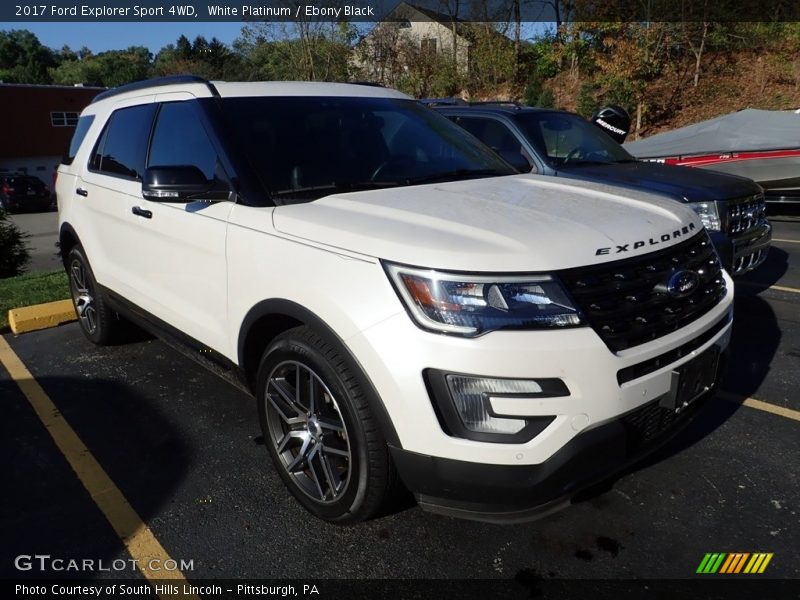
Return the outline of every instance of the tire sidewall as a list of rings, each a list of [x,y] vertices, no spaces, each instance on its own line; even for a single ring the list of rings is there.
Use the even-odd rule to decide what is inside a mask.
[[[257,398],[259,417],[265,444],[272,460],[281,478],[298,501],[315,516],[333,522],[346,522],[354,519],[366,496],[368,480],[367,440],[346,386],[338,372],[318,350],[304,340],[292,337],[281,337],[271,344],[262,357],[257,379]],[[315,501],[301,490],[286,470],[271,439],[266,406],[266,394],[267,378],[275,366],[287,360],[299,362],[311,369],[320,377],[335,398],[345,425],[351,450],[350,477],[345,494],[334,502],[323,504]]]

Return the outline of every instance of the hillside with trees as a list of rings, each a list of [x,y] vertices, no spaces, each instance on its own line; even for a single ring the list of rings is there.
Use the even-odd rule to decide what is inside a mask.
[[[519,23],[512,22],[458,23],[459,32],[469,43],[469,70],[455,68],[455,52],[430,52],[414,44],[393,39],[390,28],[383,34],[391,52],[380,53],[382,60],[392,61],[402,54],[406,63],[396,66],[390,84],[417,97],[459,96],[471,99],[502,99],[568,109],[587,115],[604,103],[620,104],[630,112],[634,123],[633,138],[749,107],[786,110],[800,107],[800,23],[564,23],[530,39],[522,39]],[[47,48],[28,30],[0,30],[0,81],[13,83],[116,86],[149,77],[191,73],[214,79],[239,80],[314,80],[335,81],[364,80],[355,60],[364,47],[359,42],[368,30],[350,23],[305,22],[284,24],[246,23],[239,38],[230,47],[216,39],[182,37],[155,52],[140,46],[97,53],[87,49]]]

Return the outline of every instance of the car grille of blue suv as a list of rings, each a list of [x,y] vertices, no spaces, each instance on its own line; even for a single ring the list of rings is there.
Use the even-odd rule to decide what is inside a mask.
[[[588,322],[612,351],[619,351],[645,343],[675,331],[704,315],[720,302],[727,292],[720,262],[707,233],[703,231],[688,240],[660,251],[638,257],[562,271],[560,275]],[[675,297],[666,290],[668,280],[676,271],[694,271],[700,277],[696,289],[686,297]]]
[[[754,228],[764,219],[766,207],[763,193],[755,195],[728,201],[726,229],[729,234],[734,235],[744,233]]]

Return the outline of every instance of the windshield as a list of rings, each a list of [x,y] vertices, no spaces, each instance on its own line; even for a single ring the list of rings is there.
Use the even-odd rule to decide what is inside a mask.
[[[594,125],[577,115],[567,113],[542,111],[521,114],[516,117],[517,121],[527,137],[541,155],[554,169],[562,167],[636,161],[623,147]]]
[[[493,153],[444,117],[410,100],[378,98],[318,97],[238,97],[222,99],[223,112],[257,174],[277,202],[312,200],[336,192],[514,174],[513,170]]]

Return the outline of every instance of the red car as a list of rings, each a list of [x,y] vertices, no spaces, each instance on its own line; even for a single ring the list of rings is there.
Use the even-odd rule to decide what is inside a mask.
[[[0,207],[7,212],[40,211],[48,211],[52,204],[51,191],[42,180],[34,176],[22,174],[0,175]]]

